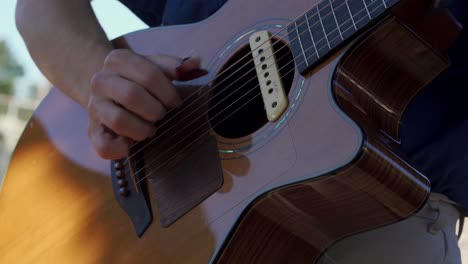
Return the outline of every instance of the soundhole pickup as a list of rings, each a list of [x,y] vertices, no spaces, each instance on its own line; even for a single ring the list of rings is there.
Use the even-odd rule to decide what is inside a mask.
[[[249,39],[250,48],[251,48],[256,71],[268,120],[273,122],[277,120],[287,108],[288,104],[288,99],[285,92],[275,54],[271,40],[271,34],[267,31],[259,31],[252,34]]]

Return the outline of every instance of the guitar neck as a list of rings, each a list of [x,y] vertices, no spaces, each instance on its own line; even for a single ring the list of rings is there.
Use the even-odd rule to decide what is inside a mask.
[[[295,58],[298,69],[303,74],[313,65],[332,51],[332,50],[348,40],[358,32],[384,13],[391,7],[400,1],[398,0],[324,0],[294,21],[288,27],[288,35],[290,40],[291,48]]]

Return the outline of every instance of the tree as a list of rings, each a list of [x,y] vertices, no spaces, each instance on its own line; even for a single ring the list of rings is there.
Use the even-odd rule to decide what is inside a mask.
[[[21,65],[20,66],[13,56],[5,41],[1,40],[0,43],[0,94],[12,95],[14,92],[14,80],[19,77],[23,75],[23,69]]]

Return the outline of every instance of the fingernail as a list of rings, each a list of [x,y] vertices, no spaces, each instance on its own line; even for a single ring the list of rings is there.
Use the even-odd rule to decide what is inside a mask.
[[[176,69],[178,70],[183,66],[184,62],[192,58],[193,57],[186,57],[182,59],[176,64]]]
[[[196,79],[206,75],[209,73],[207,70],[203,69],[193,69],[193,70],[179,74],[181,82],[182,81],[186,81]]]

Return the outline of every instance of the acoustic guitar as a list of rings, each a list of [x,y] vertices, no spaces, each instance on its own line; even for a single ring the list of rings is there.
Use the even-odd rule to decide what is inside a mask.
[[[413,97],[449,65],[447,50],[459,34],[459,26],[445,10],[433,10],[430,0],[303,0],[286,1],[264,0],[231,0],[205,21],[189,25],[152,28],[132,33],[114,40],[115,47],[131,49],[140,54],[168,54],[182,57],[194,51],[203,59],[203,68],[210,70],[208,75],[194,81],[175,84],[188,95],[183,106],[169,112],[165,119],[158,122],[158,133],[152,138],[135,144],[127,158],[113,161],[103,160],[94,151],[87,137],[87,115],[84,109],[56,89],[52,89],[29,121],[13,154],[0,195],[0,263],[315,263],[328,254],[326,250],[345,237],[400,221],[414,214],[424,204],[430,190],[430,182],[399,154],[401,116]]]

